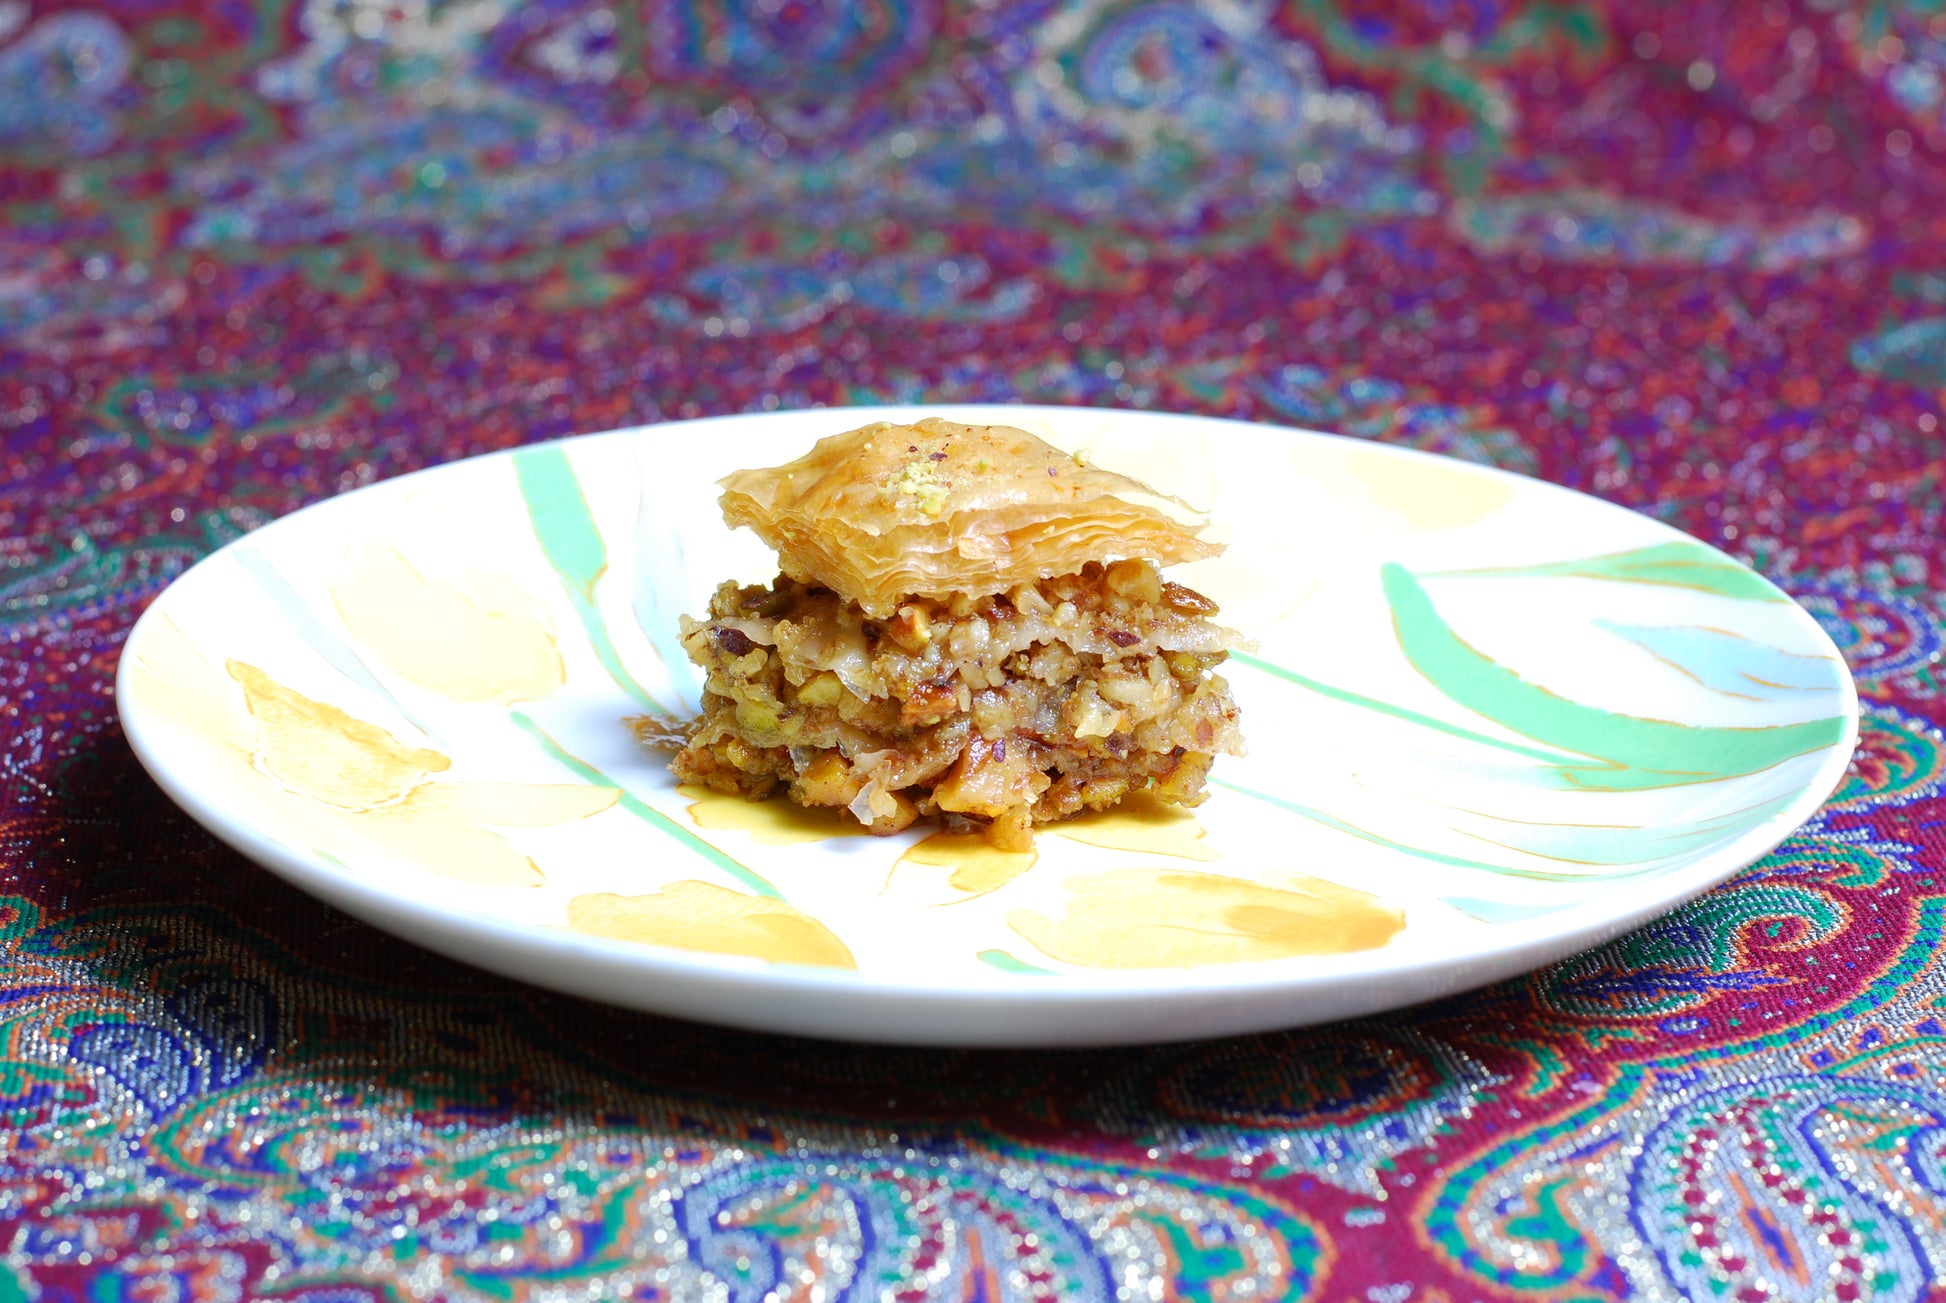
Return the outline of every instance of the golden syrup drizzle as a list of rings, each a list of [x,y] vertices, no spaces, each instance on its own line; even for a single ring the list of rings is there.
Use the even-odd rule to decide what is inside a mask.
[[[1209,862],[1219,859],[1221,854],[1207,838],[1206,831],[1189,810],[1137,795],[1106,811],[1090,813],[1040,828],[1040,834],[1053,834],[1106,849],[1159,854],[1192,861]]]
[[[1112,969],[1190,967],[1354,952],[1383,946],[1405,927],[1404,911],[1366,892],[1299,874],[1283,874],[1275,884],[1210,873],[1142,867],[1069,878],[1066,906],[1054,917],[1019,909],[1007,914],[1007,925],[1048,956],[1079,966]]]
[[[981,835],[938,832],[908,848],[896,866],[909,864],[948,868],[952,870],[947,884],[954,890],[970,894],[983,894],[996,890],[1017,878],[1035,863],[1039,855],[1034,851],[1014,852],[995,849]]]
[[[752,895],[710,883],[688,880],[671,883],[650,894],[627,896],[605,892],[573,896],[568,905],[568,928],[586,934],[710,953],[747,956],[777,963],[856,969],[858,964],[847,946],[825,924],[784,901]]]
[[[677,791],[692,802],[687,810],[694,825],[708,831],[746,831],[758,844],[780,846],[811,843],[864,834],[865,829],[843,811],[829,807],[804,807],[782,796],[759,802],[692,785],[681,786]]]

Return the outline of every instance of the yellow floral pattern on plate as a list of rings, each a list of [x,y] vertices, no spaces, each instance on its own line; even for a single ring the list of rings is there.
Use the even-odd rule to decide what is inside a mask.
[[[537,602],[507,578],[477,569],[462,582],[422,576],[397,549],[369,538],[353,548],[346,572],[329,585],[333,600],[346,629],[400,677],[458,703],[509,703],[545,699],[565,684],[565,669],[553,628]]]
[[[575,896],[568,904],[568,926],[579,933],[688,950],[751,957],[774,963],[853,969],[858,966],[849,948],[822,923],[782,900],[749,895],[701,881],[684,880],[645,895],[594,893]]]
[[[591,785],[432,781],[453,764],[443,752],[406,744],[376,725],[289,688],[257,666],[231,659],[225,668],[240,692],[231,695],[218,673],[170,620],[146,638],[137,658],[135,688],[162,714],[203,740],[239,795],[258,802],[266,830],[353,862],[369,860],[371,851],[442,877],[491,886],[537,886],[545,879],[541,868],[491,827],[546,827],[579,821],[615,805],[619,789]]]
[[[1365,892],[1297,874],[1281,877],[1282,887],[1219,874],[1142,867],[1121,869],[1069,879],[1070,900],[1063,915],[1053,919],[1031,911],[1015,911],[1006,918],[1010,926],[1051,958],[1088,968],[1125,969],[1198,966],[1347,953],[1382,946],[1405,927],[1405,912]]]

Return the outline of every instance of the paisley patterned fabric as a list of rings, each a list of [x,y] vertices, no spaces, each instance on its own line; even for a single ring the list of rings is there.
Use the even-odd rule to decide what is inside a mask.
[[[1931,0],[1564,0],[736,1],[303,0],[0,2],[0,1299],[1359,1299],[1938,1299],[1946,1289],[1946,615],[1941,484],[1946,471],[1946,11]],[[612,1011],[484,976],[357,925],[245,863],[175,811],[130,758],[110,701],[120,642],[142,606],[199,556],[302,503],[437,461],[575,432],[734,410],[918,399],[1060,402],[1212,412],[1399,442],[1558,481],[1650,513],[1751,562],[1809,608],[1849,658],[1867,713],[1856,761],[1822,813],[1740,878],[1661,921],[1547,971],[1433,1005],[1317,1030],[1152,1049],[1024,1054],[897,1050],[738,1034]]]

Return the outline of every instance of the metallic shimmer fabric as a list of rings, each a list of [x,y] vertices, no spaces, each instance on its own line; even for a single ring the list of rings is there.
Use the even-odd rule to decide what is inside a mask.
[[[1936,1300],[1946,1295],[1946,877],[1941,481],[1946,474],[1946,11],[1934,0],[1690,0],[1686,3],[978,0],[538,0],[109,0],[79,8],[0,2],[0,1299],[849,1299]],[[1825,812],[1739,879],[1641,932],[1541,973],[1437,1004],[1324,1029],[1149,1050],[1022,1054],[889,1050],[732,1033],[601,1009],[444,962],[332,912],[219,847],[142,776],[117,730],[110,687],[122,636],[146,601],[199,555],[300,504],[407,469],[530,440],[709,412],[919,398],[1087,403],[1220,413],[1405,443],[1556,480],[1655,515],[1750,561],[1810,607],[1850,657],[1867,710],[1859,757]]]

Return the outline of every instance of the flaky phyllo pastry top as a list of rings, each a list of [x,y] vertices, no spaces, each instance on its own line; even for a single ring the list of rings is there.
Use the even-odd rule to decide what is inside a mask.
[[[1157,506],[1168,501],[1135,479],[1093,467],[1024,431],[1006,426],[973,426],[931,417],[909,427],[882,422],[821,440],[806,456],[776,468],[739,471],[723,479],[722,512],[730,525],[747,525],[777,552],[785,575],[830,589],[876,618],[890,618],[903,597],[982,597],[1080,570],[1086,563],[1139,558],[1164,566],[1215,555],[1221,549]]]

